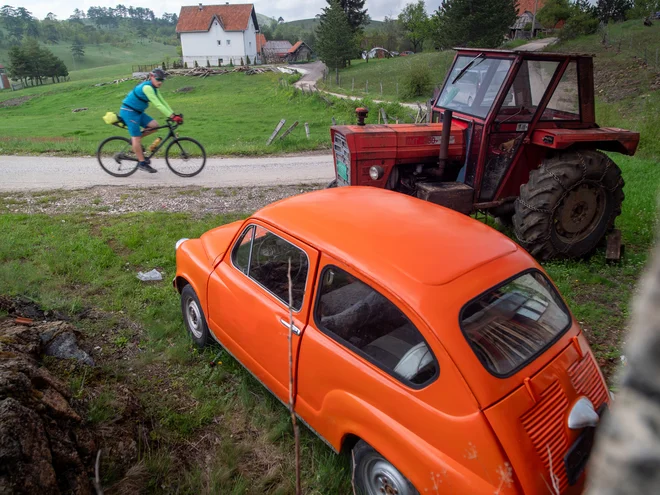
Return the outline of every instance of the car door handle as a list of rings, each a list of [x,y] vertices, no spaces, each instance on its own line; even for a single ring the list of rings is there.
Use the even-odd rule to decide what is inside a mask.
[[[294,334],[299,336],[302,332],[299,328],[294,325],[296,324],[291,325],[288,321],[282,318],[280,318],[280,323],[285,327],[291,330]]]

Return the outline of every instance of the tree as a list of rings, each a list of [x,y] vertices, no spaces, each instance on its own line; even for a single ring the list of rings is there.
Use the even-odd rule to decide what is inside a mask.
[[[597,10],[599,19],[607,24],[611,20],[616,22],[625,20],[626,14],[633,6],[632,0],[598,0],[597,5]]]
[[[345,63],[356,50],[356,46],[354,34],[345,12],[342,8],[338,0],[332,0],[329,7],[324,8],[317,31],[317,52],[322,61],[331,69],[335,70],[337,82],[338,84],[338,69],[344,67]]]
[[[367,9],[364,9],[365,0],[339,0],[340,5],[346,14],[353,33],[360,31],[368,24],[369,20]],[[333,0],[327,0],[328,4],[332,4]],[[323,14],[321,14],[321,19],[323,18]]]
[[[414,52],[417,52],[419,47],[428,35],[429,31],[429,20],[425,10],[425,4],[423,0],[418,0],[418,3],[411,3],[407,4],[399,15],[398,20],[403,30],[404,36],[412,43]]]
[[[444,0],[433,16],[433,39],[437,48],[449,48],[453,46],[481,47],[486,48],[500,46],[505,35],[517,17],[516,0]]]
[[[84,58],[85,54],[84,50],[84,46],[80,38],[76,37],[73,41],[71,48],[71,52],[74,59],[77,60]]]
[[[546,4],[538,11],[536,18],[545,28],[553,28],[561,21],[566,21],[573,13],[573,9],[568,0],[548,0]]]

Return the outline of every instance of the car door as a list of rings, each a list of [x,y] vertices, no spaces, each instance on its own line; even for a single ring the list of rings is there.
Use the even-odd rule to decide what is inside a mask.
[[[274,393],[284,401],[288,401],[289,375],[289,260],[291,263],[291,280],[293,333],[292,337],[294,366],[295,370],[299,343],[307,324],[318,254],[315,249],[268,225],[256,221],[248,223],[222,261],[215,269],[209,281],[209,318],[211,328],[230,352]]]

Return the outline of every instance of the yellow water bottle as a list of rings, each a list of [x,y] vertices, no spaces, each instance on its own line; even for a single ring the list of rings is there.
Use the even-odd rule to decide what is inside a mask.
[[[150,146],[149,149],[152,152],[156,149],[161,142],[163,140],[159,137],[158,136]]]

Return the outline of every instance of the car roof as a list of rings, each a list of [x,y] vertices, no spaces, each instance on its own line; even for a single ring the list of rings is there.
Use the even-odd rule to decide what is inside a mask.
[[[458,212],[403,194],[379,188],[351,186],[326,189],[291,197],[272,204],[258,211],[252,216],[270,224],[380,281],[385,285],[398,281],[395,285],[444,285],[477,267],[513,252],[519,248],[513,241],[486,225]]]

